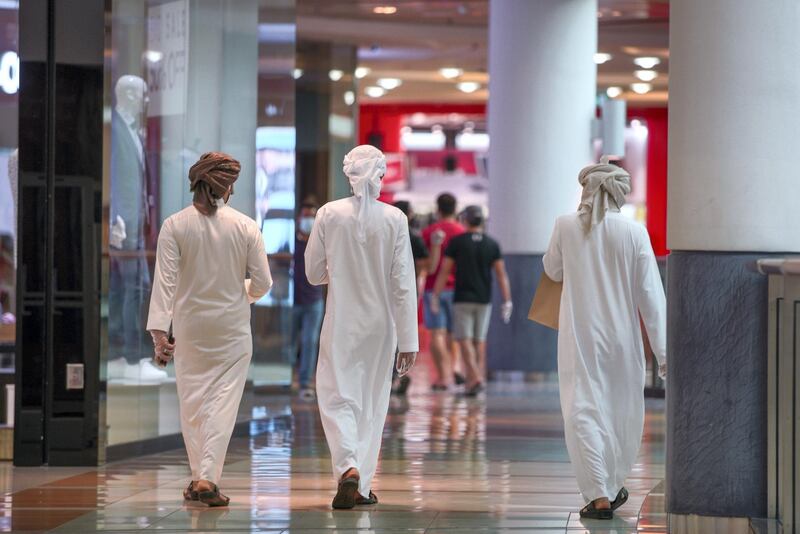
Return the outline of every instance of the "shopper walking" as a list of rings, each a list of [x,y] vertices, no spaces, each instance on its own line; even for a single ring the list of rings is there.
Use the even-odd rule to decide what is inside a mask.
[[[218,485],[246,380],[252,352],[249,303],[258,300],[271,288],[272,281],[262,236],[253,220],[226,205],[240,170],[239,162],[226,154],[209,152],[190,168],[189,177],[194,194],[193,205],[169,217],[162,226],[158,240],[155,276],[147,327],[153,338],[155,349],[154,360],[164,366],[174,356],[182,431],[192,473],[192,481],[183,494],[186,500],[198,500],[209,506],[226,506],[230,500],[219,491]],[[174,330],[174,344],[167,336],[171,323]]]
[[[403,200],[394,203],[394,206],[404,213],[409,223],[409,230],[410,242],[415,271],[415,286],[418,290],[417,295],[419,294],[420,281],[424,282],[429,257],[429,253],[422,237],[412,230],[411,225],[414,215],[410,202]],[[410,386],[411,380],[408,374],[401,377],[395,372],[393,378],[392,393],[399,396],[404,396]]]
[[[333,471],[339,487],[332,504],[333,508],[351,508],[358,504],[374,504],[378,499],[371,490],[372,480],[376,471],[383,429],[388,410],[393,363],[398,349],[397,367],[401,375],[409,371],[418,352],[417,307],[413,260],[406,217],[395,207],[377,201],[386,169],[385,156],[377,149],[367,144],[353,149],[344,159],[344,171],[351,184],[353,196],[326,204],[319,210],[306,250],[306,273],[311,284],[328,284],[327,306],[322,331],[317,377],[317,390],[321,420],[332,456]]]
[[[503,298],[502,317],[507,324],[510,320],[513,308],[509,282],[499,244],[493,239],[484,233],[484,217],[482,207],[470,206],[465,210],[464,217],[468,227],[466,233],[453,238],[445,251],[445,257],[435,285],[431,301],[435,312],[438,307],[449,276],[455,270],[453,303],[454,321],[454,334],[461,347],[462,356],[467,372],[467,396],[477,396],[484,389],[486,355],[486,342],[491,314],[492,272],[496,278]]]
[[[430,262],[423,301],[424,311],[424,323],[431,333],[430,349],[438,375],[431,387],[435,390],[447,390],[452,384],[454,373],[454,358],[451,349],[453,326],[453,295],[455,279],[452,274],[447,278],[439,299],[439,307],[434,311],[431,300],[435,284],[443,262],[443,252],[453,238],[464,233],[465,229],[456,219],[456,198],[448,193],[442,193],[437,199],[437,221],[423,230],[423,238],[431,254]]]
[[[320,331],[324,309],[322,288],[309,283],[305,270],[305,254],[307,243],[313,228],[318,207],[315,199],[307,198],[302,204],[297,220],[293,269],[294,295],[294,304],[292,310],[292,347],[299,347],[299,363],[298,367],[299,395],[302,400],[312,401],[317,397],[311,385],[311,379],[316,367],[319,344]]]
[[[623,216],[620,211],[631,188],[629,174],[604,158],[601,163],[584,168],[578,177],[584,192],[578,212],[558,217],[543,263],[547,276],[563,283],[559,320],[558,365],[561,404],[565,426],[566,443],[581,493],[588,504],[579,512],[583,518],[609,519],[629,496],[623,485],[636,459],[641,442],[644,418],[645,357],[640,321],[640,315],[663,374],[666,370],[666,304],[662,283],[647,231],[642,225]]]

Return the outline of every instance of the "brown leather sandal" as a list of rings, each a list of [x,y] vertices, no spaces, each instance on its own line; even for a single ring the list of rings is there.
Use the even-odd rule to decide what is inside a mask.
[[[189,485],[183,492],[184,500],[191,501],[199,501],[198,492],[194,488],[194,481],[191,481]]]
[[[356,500],[355,505],[371,505],[378,504],[378,499],[376,495],[370,490],[369,497],[365,498],[360,493],[356,495]]]
[[[341,480],[338,485],[337,493],[332,502],[332,508],[337,509],[352,509],[357,503],[356,501],[358,493],[359,483],[359,477],[352,475]]]
[[[230,499],[219,491],[218,485],[212,483],[212,489],[209,491],[198,491],[198,500],[210,507],[221,507],[228,506]]]

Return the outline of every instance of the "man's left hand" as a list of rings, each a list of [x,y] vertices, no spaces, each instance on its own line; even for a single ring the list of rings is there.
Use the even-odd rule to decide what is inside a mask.
[[[414,366],[417,354],[416,352],[402,352],[398,354],[396,365],[396,369],[398,373],[401,377],[406,375],[412,368]]]

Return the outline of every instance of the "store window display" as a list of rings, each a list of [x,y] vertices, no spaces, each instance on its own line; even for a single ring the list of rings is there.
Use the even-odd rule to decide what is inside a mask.
[[[142,315],[145,301],[151,285],[151,277],[146,254],[145,239],[145,225],[150,223],[149,216],[148,172],[144,149],[143,126],[148,95],[147,83],[136,75],[126,75],[119,78],[115,87],[116,104],[112,112],[111,183],[110,227],[109,235],[111,290],[109,294],[109,335],[111,351],[108,364],[108,376],[110,380],[124,380],[138,382],[167,380],[167,373],[153,365],[148,356],[148,350],[143,341],[143,326]]]
[[[18,133],[17,129],[19,77],[18,38],[18,2],[0,2],[0,424],[13,425],[13,393],[15,373],[14,352],[16,343],[17,263],[18,233],[17,215],[18,201]],[[4,436],[0,434],[0,449],[4,449]]]
[[[104,306],[107,341],[104,353],[107,384],[106,416],[108,456],[109,460],[171,444],[180,446],[181,421],[175,408],[179,399],[174,366],[158,367],[152,363],[153,342],[146,330],[147,313],[152,299],[158,241],[166,220],[192,205],[192,193],[185,184],[192,166],[204,152],[224,152],[241,163],[241,173],[229,206],[258,222],[269,257],[276,287],[252,308],[253,355],[236,421],[245,422],[257,412],[253,386],[284,384],[291,380],[291,370],[283,355],[288,338],[281,333],[281,316],[291,314],[291,301],[282,298],[290,264],[280,257],[291,252],[286,236],[293,236],[294,184],[294,136],[293,99],[285,98],[286,104],[269,106],[276,98],[295,94],[292,75],[294,43],[270,41],[274,33],[262,31],[271,24],[294,28],[294,6],[278,0],[112,0],[109,12],[106,106],[107,170],[103,185],[107,225],[107,287]],[[281,144],[280,152],[264,151],[263,129],[276,126],[291,134],[291,143]],[[262,177],[260,170],[279,171]],[[282,116],[283,109],[292,110],[291,116]]]

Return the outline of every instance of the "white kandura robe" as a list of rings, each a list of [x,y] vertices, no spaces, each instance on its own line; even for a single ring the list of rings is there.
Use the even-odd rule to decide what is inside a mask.
[[[640,448],[644,419],[645,356],[639,313],[643,319],[653,351],[661,363],[666,363],[666,301],[660,276],[647,231],[642,225],[615,212],[608,212],[603,220],[587,235],[576,213],[560,217],[557,221],[549,247],[543,261],[546,273],[551,279],[563,282],[558,335],[558,356],[560,395],[567,447],[582,495],[588,502],[603,497],[614,499],[631,470]]]
[[[261,233],[253,220],[221,202],[214,216],[205,216],[191,206],[169,217],[161,228],[158,241],[157,258],[147,329],[167,331],[172,319],[176,348],[174,358],[182,430],[194,481],[204,479],[218,484],[246,381],[253,348],[250,321],[250,304],[264,295],[273,284]],[[245,282],[246,272],[251,277]]]
[[[417,305],[414,268],[407,219],[397,208],[371,199],[365,244],[357,240],[359,198],[350,197],[326,204],[318,212],[305,254],[307,278],[313,285],[328,284],[326,312],[321,334],[316,380],[321,419],[332,456],[334,477],[338,480],[349,468],[354,467],[360,471],[360,494],[368,496],[377,466],[382,434],[388,408],[395,352],[418,352]]]

